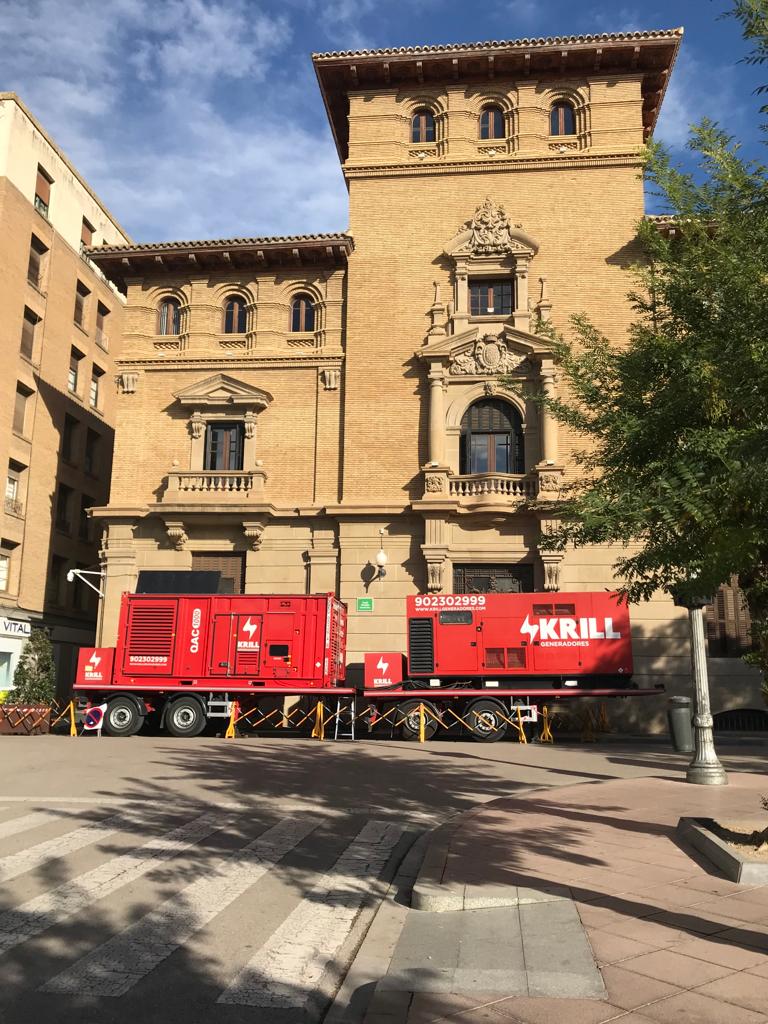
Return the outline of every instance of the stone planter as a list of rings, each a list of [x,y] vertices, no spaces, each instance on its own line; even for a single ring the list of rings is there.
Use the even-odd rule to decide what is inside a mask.
[[[677,825],[677,834],[701,853],[716,866],[723,871],[727,878],[746,885],[768,885],[768,862],[750,858],[747,850],[742,851],[726,842],[712,831],[712,827],[715,823],[711,819],[682,817]],[[765,822],[756,820],[754,824],[755,829],[764,827]]]
[[[47,705],[32,705],[0,704],[0,735],[42,735],[50,732],[51,716],[51,708]]]

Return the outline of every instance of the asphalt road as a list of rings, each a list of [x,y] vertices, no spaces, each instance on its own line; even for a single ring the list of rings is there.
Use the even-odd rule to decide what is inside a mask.
[[[177,740],[148,737],[115,739],[91,737],[3,738],[0,750],[0,1019],[5,1024],[33,1024],[54,1019],[60,1024],[293,1024],[320,1020],[397,865],[418,834],[464,809],[532,785],[554,785],[625,776],[679,773],[686,762],[660,745],[614,742],[591,748],[454,742],[323,742],[294,738]],[[730,768],[764,771],[764,748],[744,745],[726,760]]]

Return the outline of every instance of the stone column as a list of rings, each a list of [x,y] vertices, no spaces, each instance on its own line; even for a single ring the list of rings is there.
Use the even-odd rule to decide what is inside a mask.
[[[445,451],[445,417],[443,384],[444,380],[444,371],[442,367],[433,365],[429,372],[430,390],[430,415],[429,419],[430,427],[430,462],[440,465],[444,463]]]
[[[118,520],[113,519],[109,521],[105,531],[104,547],[100,553],[100,565],[105,574],[101,582],[101,589],[104,596],[100,603],[97,630],[97,643],[101,646],[110,646],[115,643],[118,629],[121,599],[122,593],[135,591],[138,569],[133,539],[133,535],[138,520],[132,517]]]
[[[557,422],[547,407],[542,405],[540,410],[541,424],[541,462],[551,464],[558,464],[558,435]],[[554,376],[554,368],[548,360],[542,363],[541,378],[544,395],[548,398],[554,398],[556,394],[556,388]]]

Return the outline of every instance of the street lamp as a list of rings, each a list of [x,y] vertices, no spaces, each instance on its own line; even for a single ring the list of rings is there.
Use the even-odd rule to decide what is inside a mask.
[[[713,725],[710,703],[704,627],[703,608],[710,603],[710,599],[699,595],[692,595],[689,587],[678,585],[671,588],[674,604],[688,609],[691,647],[691,657],[694,686],[694,754],[686,773],[686,782],[701,785],[727,785],[728,781],[726,773],[716,754],[714,742]],[[690,584],[695,584],[695,576],[691,576]]]
[[[377,571],[376,579],[382,580],[386,575],[386,566],[388,561],[388,557],[383,548],[384,529],[379,529],[380,539],[380,549],[377,554],[375,560]]]

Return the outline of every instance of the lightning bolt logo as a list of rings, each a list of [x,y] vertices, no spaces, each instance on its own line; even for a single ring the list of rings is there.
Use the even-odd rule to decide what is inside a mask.
[[[258,627],[257,623],[253,623],[249,617],[242,627],[243,632],[248,632],[250,641],[252,641],[254,633]]]
[[[89,663],[93,665],[95,669],[100,664],[101,658],[97,655],[95,651],[94,651],[89,660]]]
[[[533,642],[539,630],[539,624],[531,624],[528,615],[526,617],[520,628],[521,633],[527,634],[530,642]]]
[[[376,668],[380,671],[382,675],[386,675],[389,663],[384,660],[383,655],[377,663]]]

